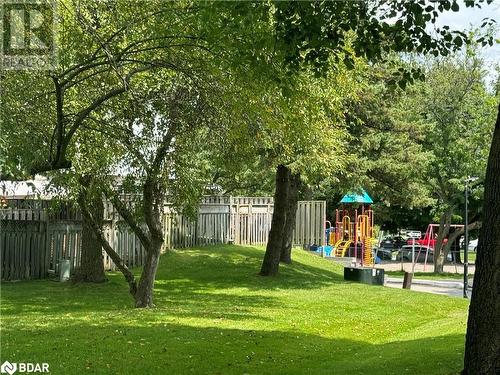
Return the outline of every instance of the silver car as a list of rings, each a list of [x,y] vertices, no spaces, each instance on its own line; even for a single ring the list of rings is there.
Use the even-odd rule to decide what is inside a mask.
[[[430,247],[422,245],[415,245],[414,247],[411,245],[404,245],[398,253],[397,252],[396,259],[398,261],[402,261],[400,260],[411,262],[412,260],[412,249],[414,248],[415,263],[416,262],[422,263],[426,261],[428,263],[434,263],[434,250]],[[447,261],[452,261],[451,254],[448,254]]]

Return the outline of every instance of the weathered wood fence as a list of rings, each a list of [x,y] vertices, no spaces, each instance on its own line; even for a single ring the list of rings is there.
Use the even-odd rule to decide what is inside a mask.
[[[166,236],[164,245],[168,248],[178,248],[217,243],[232,243],[246,245],[266,245],[272,220],[273,206],[273,199],[269,197],[205,197],[201,204],[197,220],[192,221],[180,214],[175,213],[167,206],[165,212],[164,225]],[[326,217],[326,201],[299,201],[298,204],[294,237],[294,244],[303,246],[315,244],[324,245],[324,228]]]
[[[63,219],[51,214],[45,209],[0,209],[0,279],[5,280],[38,279],[59,271],[59,262],[64,259],[70,261],[71,273],[80,266],[82,225],[79,215],[65,215]],[[107,220],[104,223],[104,232],[109,242],[130,267],[143,265],[144,251],[137,237],[123,222]],[[103,252],[104,266],[106,270],[114,270],[115,266],[107,254]]]
[[[11,208],[0,210],[0,276],[2,280],[39,279],[45,277],[52,272],[57,274],[60,260],[65,259],[70,261],[71,273],[80,265],[82,224],[80,214],[76,211],[67,210],[65,214],[49,214],[47,208]],[[165,238],[165,248],[179,248],[213,244],[230,243],[248,245],[265,245],[267,241],[272,218],[273,200],[268,197],[205,197],[201,203],[197,218],[193,221],[184,215],[175,212],[170,206],[166,205],[163,219]],[[142,265],[145,254],[139,240],[113,209],[108,202],[105,206],[105,220],[104,229],[108,241],[130,267]],[[301,201],[298,205],[294,243],[301,246],[315,244],[320,245],[324,244],[324,227],[326,211],[326,201]],[[103,252],[105,268],[112,271],[115,267],[110,258]]]

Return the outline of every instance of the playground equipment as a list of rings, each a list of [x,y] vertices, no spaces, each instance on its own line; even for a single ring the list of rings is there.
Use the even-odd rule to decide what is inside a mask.
[[[423,238],[411,238],[407,240],[407,245],[413,245],[413,244],[425,246],[432,249],[434,254],[436,254],[436,248],[437,238],[439,230],[439,224],[429,224]],[[449,228],[458,229],[463,228],[463,224],[451,224]],[[442,240],[441,248],[447,244],[448,239],[447,237]],[[427,252],[426,254],[424,264],[424,272],[427,265]],[[419,250],[417,260],[420,255],[420,250]]]
[[[344,196],[340,202],[340,208],[336,209],[335,220],[335,226],[331,225],[326,231],[327,237],[326,239],[327,245],[333,246],[332,255],[337,257],[354,256],[356,260],[360,260],[361,265],[372,265],[374,261],[372,249],[373,237],[373,212],[370,205],[374,202],[363,189],[362,194],[348,193]]]
[[[435,247],[437,241],[437,237],[439,229],[440,224],[429,224],[423,238],[417,238],[419,239],[411,238],[407,240],[407,245],[412,245],[413,243],[426,246],[436,250]],[[463,228],[462,224],[457,225],[452,223],[449,228]],[[446,244],[449,238],[444,238],[442,245]]]

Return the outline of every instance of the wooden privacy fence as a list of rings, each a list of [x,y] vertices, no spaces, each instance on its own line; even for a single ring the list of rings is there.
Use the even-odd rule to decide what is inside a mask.
[[[296,221],[293,242],[296,245],[308,246],[314,244],[321,246],[325,245],[325,233],[326,211],[326,201],[299,201],[296,216]]]
[[[17,210],[9,209],[0,209],[0,279],[5,280],[40,279],[46,277],[51,273],[58,273],[60,260],[70,260],[70,270],[72,274],[76,268],[80,266],[81,254],[82,222],[74,220],[55,220],[47,214],[46,209],[36,209],[32,210],[24,209]],[[125,225],[121,222],[107,220],[104,224],[104,233],[110,243],[130,267],[143,265],[144,255],[144,250],[135,234]],[[104,266],[106,270],[114,270],[115,266],[107,254],[103,252]]]
[[[13,220],[9,221],[2,221],[0,231],[1,280],[39,279],[47,276],[50,265],[50,258],[47,251],[46,232],[47,230],[45,221],[32,221]]]
[[[46,208],[32,209],[0,209],[0,246],[1,280],[42,279],[52,272],[57,273],[60,260],[69,259],[72,273],[80,265],[82,228],[81,217],[78,212],[70,211],[64,215],[49,215]],[[193,220],[175,211],[166,205],[163,220],[165,239],[165,248],[181,248],[211,244],[221,244],[230,243],[248,245],[263,245],[267,243],[273,213],[273,199],[268,197],[257,198],[239,197],[205,197],[201,203],[197,219]],[[104,231],[107,239],[129,267],[141,266],[144,262],[145,252],[137,237],[108,204],[106,205]],[[323,245],[326,208],[326,201],[300,201],[298,205],[294,238],[294,245]],[[105,269],[114,271],[115,265],[103,251]]]
[[[273,199],[269,197],[206,197],[201,203],[197,220],[192,221],[183,215],[176,213],[167,206],[165,210],[164,224],[165,232],[165,248],[180,248],[207,244],[230,243],[245,245],[266,245],[272,219],[273,207]],[[299,201],[296,216],[296,223],[293,240],[295,245],[307,246],[312,244],[324,245],[326,210],[326,201]]]

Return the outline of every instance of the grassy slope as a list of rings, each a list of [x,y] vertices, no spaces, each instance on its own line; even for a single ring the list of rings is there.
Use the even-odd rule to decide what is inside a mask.
[[[339,266],[299,250],[294,251],[294,265],[283,267],[280,277],[263,278],[256,275],[263,253],[259,248],[229,246],[170,252],[162,257],[155,290],[157,308],[150,310],[133,309],[121,276],[117,274],[109,275],[110,282],[102,285],[75,285],[44,281],[6,283],[2,284],[1,309],[2,315],[1,360],[40,362],[48,362],[52,374],[102,373],[119,374],[408,374],[454,374],[461,368],[467,304],[463,299],[343,282]]]

